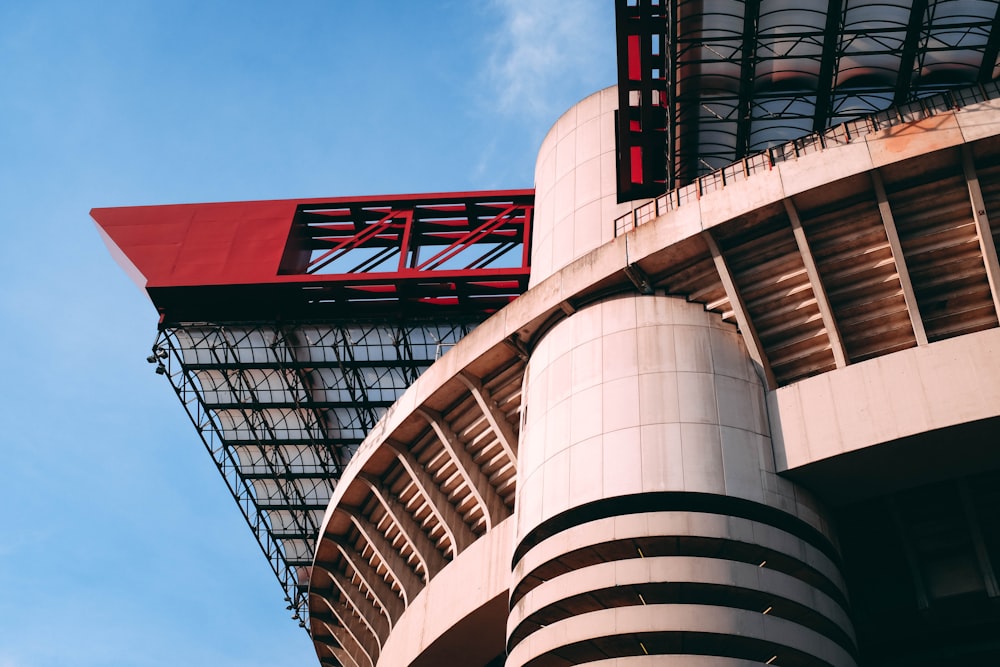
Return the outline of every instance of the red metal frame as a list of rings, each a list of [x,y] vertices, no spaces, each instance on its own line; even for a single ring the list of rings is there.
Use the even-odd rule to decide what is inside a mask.
[[[618,68],[617,154],[618,202],[658,196],[674,185],[669,179],[668,158],[672,151],[669,116],[673,110],[673,89],[670,83],[674,75],[669,57],[670,49],[666,32],[673,3],[665,0],[616,0],[616,33]]]
[[[485,314],[495,311],[527,289],[534,190],[495,191],[201,204],[95,209],[91,212],[115,257],[150,296],[164,323],[206,320],[242,320],[363,315],[405,315],[446,310]]]
[[[927,0],[881,0],[876,3],[824,0],[779,3],[756,0],[615,0],[619,107],[617,141],[619,201],[657,196],[751,155],[842,123],[946,91],[990,83],[1000,72],[1000,0],[969,2],[931,2]]]

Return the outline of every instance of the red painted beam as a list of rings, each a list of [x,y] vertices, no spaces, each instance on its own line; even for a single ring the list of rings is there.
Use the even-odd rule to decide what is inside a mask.
[[[448,306],[481,314],[494,312],[526,289],[529,272],[530,220],[533,210],[534,190],[493,191],[151,206],[93,209],[91,213],[113,255],[139,286],[146,290],[164,321],[329,317],[355,310],[376,311],[387,316]],[[331,243],[352,268],[336,273],[315,273],[315,266],[331,253]],[[336,223],[316,223],[326,212],[332,213]],[[447,249],[448,262],[427,261]],[[386,225],[388,211],[401,223]]]

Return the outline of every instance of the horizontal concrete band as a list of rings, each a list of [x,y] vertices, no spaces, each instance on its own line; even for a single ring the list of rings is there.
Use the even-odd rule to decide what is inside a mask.
[[[562,652],[573,655],[574,664],[582,664],[606,658],[608,649],[618,653],[615,657],[630,655],[684,653],[721,656],[760,662],[776,656],[775,664],[781,664],[782,655],[800,665],[811,667],[857,667],[854,656],[825,636],[787,620],[758,612],[698,605],[679,604],[613,608],[574,616],[549,625],[528,637],[510,652],[505,667],[531,667],[544,664]]]
[[[655,492],[607,498],[567,510],[543,522],[527,534],[516,546],[511,566],[516,568],[522,558],[539,543],[561,532],[582,524],[610,517],[652,512],[683,512],[716,514],[746,519],[758,523],[769,525],[795,536],[826,554],[833,562],[838,562],[840,558],[831,538],[797,517],[774,507],[734,497],[715,494],[687,492]]]
[[[779,389],[769,396],[772,432],[778,469],[791,470],[918,434],[995,417],[1000,413],[1000,331],[995,328],[899,352],[809,378]]]
[[[614,658],[586,663],[588,667],[765,667],[766,662],[716,656],[710,656],[687,654],[677,654],[673,655],[645,655]]]
[[[541,627],[576,613],[587,604],[598,604],[603,591],[620,593],[623,587],[631,587],[638,594],[630,598],[623,595],[610,596],[611,606],[662,604],[664,596],[683,602],[741,608],[759,612],[770,608],[772,614],[810,628],[835,640],[848,651],[856,651],[853,629],[846,610],[831,598],[813,587],[787,574],[756,565],[711,558],[683,557],[653,557],[601,563],[574,570],[543,582],[523,597],[512,609],[508,618],[508,651]],[[639,598],[645,589],[647,598]]]
[[[738,517],[698,512],[649,512],[600,519],[568,528],[539,543],[525,554],[513,570],[511,601],[512,607],[543,581],[588,563],[587,556],[591,551],[593,564],[607,560],[609,550],[619,544],[622,554],[617,560],[647,556],[697,556],[739,561],[782,571],[821,591],[846,608],[846,586],[836,563],[824,552],[794,535],[770,525]],[[635,540],[644,540],[650,553],[639,553]],[[574,557],[572,566],[560,562],[568,556]]]

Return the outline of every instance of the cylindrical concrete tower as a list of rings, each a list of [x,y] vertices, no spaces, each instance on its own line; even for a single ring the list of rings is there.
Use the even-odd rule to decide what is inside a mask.
[[[615,218],[630,211],[630,203],[617,203],[615,116],[617,105],[617,87],[610,87],[587,97],[565,112],[557,121],[542,142],[536,163],[536,204],[532,229],[531,286],[536,286],[572,262],[613,239]]]
[[[526,374],[520,443],[507,667],[577,664],[737,666],[768,664],[848,667],[856,664],[856,649],[835,542],[822,512],[808,494],[775,473],[763,387],[738,331],[701,305],[662,295],[619,295],[584,306],[553,326],[533,349]],[[543,145],[537,173],[537,249],[546,255],[534,261],[548,275],[603,242],[618,205],[607,201],[593,175],[615,170],[613,152],[600,149],[601,128],[611,125],[606,90],[582,102],[557,123]]]
[[[473,667],[556,666],[829,667],[924,663],[927,655],[993,665],[996,587],[995,436],[1000,401],[995,246],[1000,209],[1000,109],[994,102],[937,111],[875,131],[861,123],[776,150],[778,161],[763,155],[638,207],[618,203],[614,191],[613,94],[602,90],[560,118],[542,146],[538,164],[532,288],[476,328],[422,374],[366,437],[335,488],[309,575],[310,627],[322,663],[360,667],[466,665]],[[844,579],[852,585],[851,619]]]

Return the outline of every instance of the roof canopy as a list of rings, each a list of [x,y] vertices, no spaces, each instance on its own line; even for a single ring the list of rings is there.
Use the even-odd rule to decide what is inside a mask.
[[[444,311],[487,314],[500,308],[526,289],[529,272],[530,231],[534,190],[501,191],[131,207],[95,209],[91,212],[113,254],[151,298],[165,323],[275,319],[327,319],[338,316],[432,314]]]

